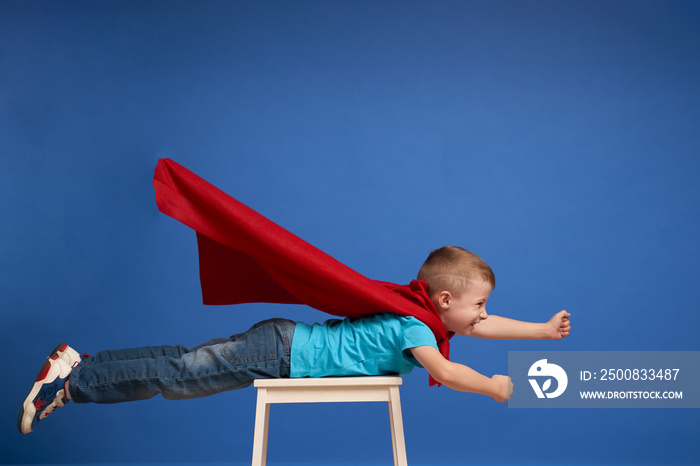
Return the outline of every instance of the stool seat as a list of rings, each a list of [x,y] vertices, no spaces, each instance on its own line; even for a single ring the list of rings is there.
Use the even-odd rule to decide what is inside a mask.
[[[406,466],[407,462],[399,393],[399,386],[403,382],[400,376],[364,376],[358,377],[296,378],[266,379],[254,380],[254,386],[258,389],[256,411],[252,466],[264,466],[266,462],[267,444],[269,421],[269,406],[274,403],[359,402],[369,402],[376,401],[388,403],[392,438],[392,446],[395,466]]]

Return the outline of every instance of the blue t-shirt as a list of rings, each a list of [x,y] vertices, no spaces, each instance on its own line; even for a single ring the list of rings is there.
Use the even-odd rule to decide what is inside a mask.
[[[364,316],[360,318],[332,319],[320,324],[309,325],[297,322],[291,347],[291,377],[308,377],[407,374],[415,367],[422,367],[407,349],[421,346],[431,346],[437,348],[435,338],[431,330],[416,318],[387,313]]]

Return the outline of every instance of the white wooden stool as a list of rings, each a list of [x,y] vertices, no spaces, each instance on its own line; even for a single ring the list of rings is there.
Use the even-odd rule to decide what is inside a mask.
[[[357,377],[258,379],[254,381],[254,386],[258,388],[255,423],[252,466],[265,466],[266,460],[270,405],[274,403],[354,402],[388,401],[394,461],[394,466],[406,466],[407,462],[399,393],[399,386],[403,382],[400,376],[364,376]]]

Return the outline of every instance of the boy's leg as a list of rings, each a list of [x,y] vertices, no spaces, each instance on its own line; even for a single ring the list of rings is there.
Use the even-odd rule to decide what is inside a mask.
[[[104,352],[86,360],[70,374],[69,390],[71,399],[77,402],[113,403],[151,398],[159,393],[167,399],[180,399],[200,397],[248,386],[257,378],[289,377],[289,359],[295,322],[282,319],[272,319],[255,325],[245,333],[234,335],[228,339],[216,339],[189,349],[182,347],[152,347]],[[118,359],[127,356],[133,359]]]
[[[118,361],[125,361],[139,359],[157,358],[163,356],[178,358],[190,351],[185,345],[169,346],[165,345],[163,346],[153,346],[134,348],[119,349],[102,351],[95,354],[92,360],[93,364],[97,364],[105,362]]]

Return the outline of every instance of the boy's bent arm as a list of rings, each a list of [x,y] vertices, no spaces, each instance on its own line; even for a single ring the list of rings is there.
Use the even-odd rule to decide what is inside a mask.
[[[556,340],[568,336],[571,329],[569,318],[571,314],[566,311],[561,311],[556,314],[546,323],[535,323],[520,321],[503,317],[491,315],[477,323],[469,336],[474,336],[487,339],[552,339]]]
[[[411,349],[412,354],[437,382],[441,383],[454,390],[483,394],[490,396],[496,401],[501,402],[507,401],[512,393],[513,384],[508,376],[498,375],[489,378],[464,365],[452,362],[444,358],[436,348],[429,346],[420,346]]]

